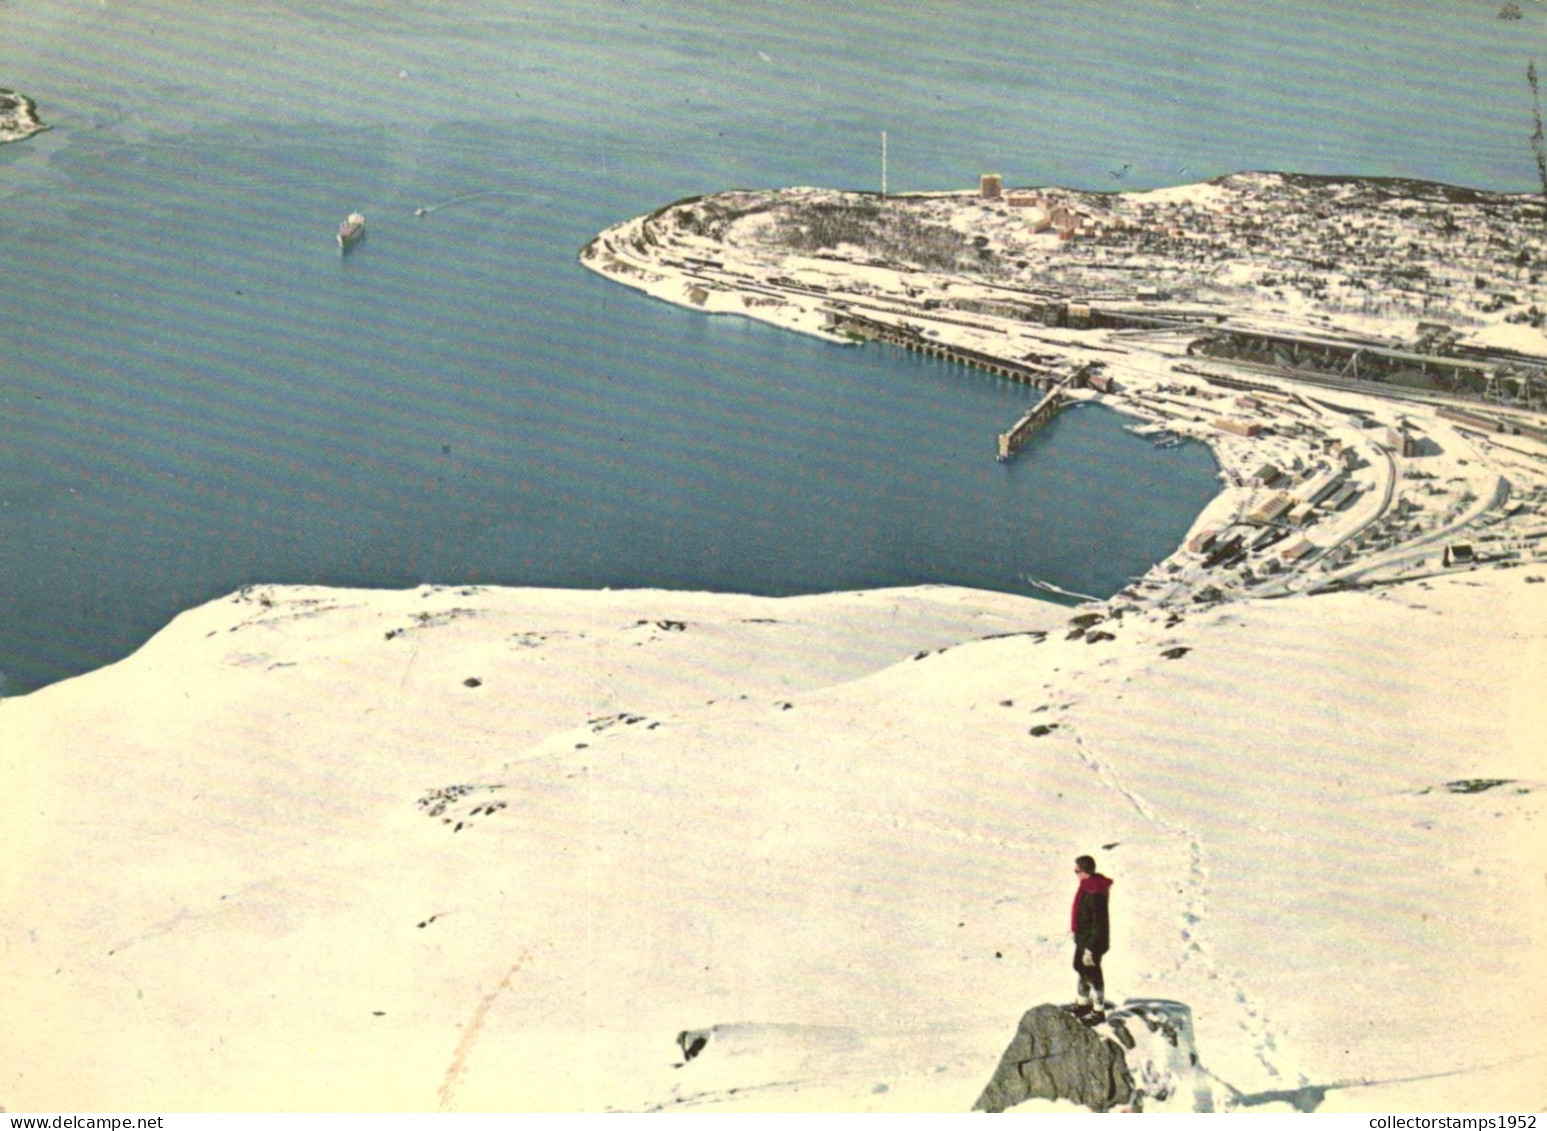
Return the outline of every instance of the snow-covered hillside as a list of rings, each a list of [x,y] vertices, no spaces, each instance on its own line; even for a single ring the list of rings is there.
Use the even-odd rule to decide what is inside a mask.
[[[1021,598],[937,587],[774,600],[660,592],[254,590],[187,612],[129,660],[0,706],[3,817],[0,1102],[11,1110],[692,1108],[962,1110],[972,1107],[1027,1007],[1072,997],[1067,928],[1073,855],[1089,851],[1114,880],[1112,993],[1190,1004],[1216,1107],[1417,1110],[1535,1109],[1545,1101],[1538,971],[1547,953],[1540,861],[1544,772],[1538,705],[1547,650],[1547,589],[1524,570],[1499,568],[1365,591],[1112,615],[1081,634],[1068,610]],[[687,1062],[678,1034],[712,1028],[715,1039]]]

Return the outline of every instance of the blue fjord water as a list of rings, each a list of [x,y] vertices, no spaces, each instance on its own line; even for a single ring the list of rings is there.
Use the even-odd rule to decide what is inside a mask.
[[[245,584],[654,586],[781,594],[939,581],[1028,593],[1030,577],[1104,596],[1169,552],[1217,485],[1203,447],[1157,450],[1094,407],[1065,413],[1007,467],[992,460],[993,438],[1030,398],[1024,388],[884,347],[848,348],[659,303],[582,270],[574,254],[601,227],[683,195],[733,186],[874,185],[878,130],[888,130],[895,190],[960,186],[991,167],[1013,182],[1129,187],[1194,180],[1248,166],[1404,174],[1508,188],[1530,187],[1521,116],[1524,62],[1543,20],[1495,21],[1489,4],[1150,4],[1093,27],[1090,4],[893,6],[570,4],[559,10],[479,1],[448,10],[390,3],[224,5],[20,3],[1,11],[0,82],[32,94],[53,131],[0,150],[0,292],[0,693],[18,694],[124,656],[179,611]],[[341,258],[331,229],[355,207],[370,217],[367,241]]]

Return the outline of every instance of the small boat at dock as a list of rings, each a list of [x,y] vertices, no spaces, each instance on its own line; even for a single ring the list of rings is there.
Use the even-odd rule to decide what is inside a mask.
[[[365,232],[365,218],[363,214],[358,212],[352,212],[340,226],[337,233],[337,240],[341,251],[346,251],[363,237]]]

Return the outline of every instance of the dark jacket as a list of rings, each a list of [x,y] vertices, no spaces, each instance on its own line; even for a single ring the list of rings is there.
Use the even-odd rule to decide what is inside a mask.
[[[1083,949],[1089,949],[1099,956],[1109,949],[1110,939],[1108,910],[1108,893],[1114,881],[1098,873],[1083,879],[1077,892],[1073,906],[1072,923],[1076,944]]]

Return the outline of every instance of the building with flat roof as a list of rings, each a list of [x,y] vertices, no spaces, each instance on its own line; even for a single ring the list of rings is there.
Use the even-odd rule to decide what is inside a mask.
[[[1306,538],[1299,538],[1279,551],[1279,557],[1286,565],[1299,560],[1315,550],[1315,545]]]
[[[999,200],[1002,192],[1002,179],[999,173],[983,173],[980,179],[980,197],[985,200]]]
[[[1213,420],[1213,425],[1220,430],[1232,434],[1249,438],[1257,437],[1261,431],[1261,426],[1258,422],[1222,417]]]

